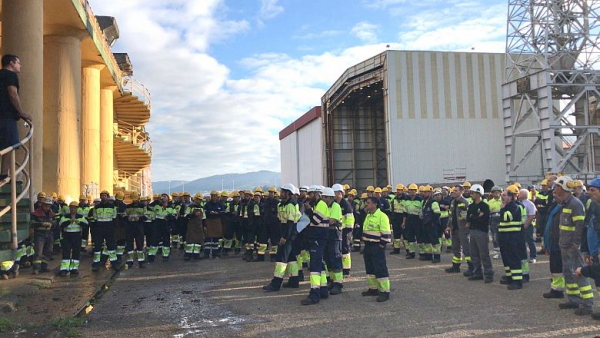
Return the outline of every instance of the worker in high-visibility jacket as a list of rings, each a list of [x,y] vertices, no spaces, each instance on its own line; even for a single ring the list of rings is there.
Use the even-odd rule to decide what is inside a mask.
[[[340,205],[335,200],[335,194],[333,188],[324,188],[322,194],[323,200],[328,204],[329,231],[324,254],[324,260],[327,266],[324,272],[329,271],[331,283],[330,292],[331,295],[337,295],[342,292],[343,284],[342,244],[342,224],[343,212]],[[327,285],[327,278],[324,279],[322,274],[321,287],[323,288],[324,284]]]
[[[572,193],[576,185],[574,181],[568,176],[560,176],[555,183],[554,196],[561,205],[559,245],[561,250],[563,274],[565,278],[567,292],[567,302],[559,304],[559,309],[576,309],[575,314],[581,316],[592,314],[593,299],[594,297],[592,287],[586,278],[580,275],[576,277],[574,273],[577,268],[583,266],[584,262],[579,250],[584,229],[585,212],[583,203],[577,198]]]
[[[522,289],[523,275],[521,257],[521,247],[524,246],[524,239],[521,232],[523,227],[521,209],[516,201],[519,190],[516,186],[511,185],[501,194],[504,207],[500,210],[501,220],[499,224],[499,235],[498,239],[500,247],[500,251],[505,271],[505,275],[501,279],[500,283],[507,285],[509,290]]]
[[[498,241],[498,226],[501,219],[500,211],[502,207],[502,200],[500,196],[502,191],[501,187],[495,186],[491,189],[491,194],[489,198],[483,200],[488,204],[490,211],[490,231],[492,236],[493,250],[493,259],[499,259],[500,251]]]
[[[79,196],[79,205],[77,213],[84,216],[88,220],[85,224],[81,224],[82,229],[81,238],[82,236],[80,247],[80,252],[85,252],[88,242],[90,232],[89,219],[87,218],[91,210],[91,206],[87,202],[89,197],[83,194]]]
[[[161,251],[164,262],[168,261],[171,250],[170,235],[177,216],[177,212],[174,208],[172,204],[169,203],[167,194],[163,194],[161,197],[161,204],[155,206],[153,210],[154,216],[151,240],[148,250],[148,262],[150,263],[154,262],[155,256],[157,255],[159,246],[161,245]]]
[[[297,223],[301,216],[294,194],[297,189],[293,184],[284,184],[281,188],[281,194],[282,200],[279,204],[278,218],[281,226],[281,236],[278,242],[276,257],[276,263],[274,272],[274,276],[269,284],[262,288],[266,291],[278,291],[282,285],[283,279],[287,270],[289,270],[289,282],[284,285],[284,287],[299,288],[299,282],[298,275],[299,269],[296,256],[299,252],[297,245],[298,244],[295,240],[297,235]]]
[[[147,206],[146,197],[140,197],[137,192],[133,192],[130,196],[133,202],[126,207],[127,221],[127,235],[126,248],[127,256],[126,260],[128,268],[132,267],[134,263],[134,256],[136,256],[139,268],[145,268],[144,228],[147,217],[146,212]],[[134,249],[134,244],[135,246],[135,252]]]
[[[110,261],[113,269],[119,269],[121,265],[117,262],[116,243],[114,235],[115,231],[115,226],[117,215],[117,209],[114,203],[109,200],[109,191],[102,191],[100,194],[101,201],[92,209],[94,220],[95,221],[93,235],[97,239],[93,240],[94,246],[94,251],[92,267],[92,271],[99,271],[103,243],[106,242],[108,258]]]
[[[390,296],[390,287],[389,274],[386,263],[385,252],[385,247],[391,240],[391,235],[389,219],[387,215],[378,208],[378,199],[373,197],[367,198],[366,207],[367,214],[363,226],[363,235],[362,239],[365,243],[365,248],[363,254],[369,289],[361,294],[364,296],[378,296],[377,302],[383,302],[388,300]]]
[[[409,184],[408,191],[408,196],[404,201],[405,216],[402,225],[405,245],[407,248],[407,252],[406,259],[414,259],[416,247],[417,235],[422,223],[419,215],[422,205],[422,198],[416,194],[418,189],[416,184]]]
[[[301,301],[301,305],[310,305],[317,304],[322,299],[328,298],[329,295],[326,284],[323,290],[321,287],[321,274],[324,269],[323,262],[323,256],[329,233],[329,208],[327,204],[321,197],[323,190],[320,186],[311,186],[312,196],[310,203],[305,204],[307,215],[311,221],[309,230],[310,262],[309,266],[310,270],[310,284],[311,288],[308,297]]]
[[[350,275],[351,265],[351,257],[350,253],[351,249],[351,239],[355,221],[353,210],[349,201],[344,198],[345,192],[344,187],[340,184],[334,184],[332,187],[335,194],[335,202],[340,205],[342,212],[342,249],[341,247],[342,255],[343,275],[346,276]]]
[[[437,234],[440,222],[440,218],[441,212],[438,201],[434,199],[432,195],[433,191],[431,186],[426,186],[423,192],[424,195],[424,199],[420,213],[422,220],[422,238],[424,245],[424,253],[420,255],[419,260],[424,261],[429,260],[434,263],[439,263],[441,250]],[[433,253],[434,244],[436,249],[436,260],[433,261]],[[435,193],[441,196],[441,190],[437,189]]]
[[[390,219],[392,224],[393,236],[393,250],[390,254],[400,254],[403,233],[402,228],[402,224],[404,220],[405,208],[404,201],[406,197],[403,191],[405,187],[401,184],[396,185],[396,192],[395,196],[391,201],[391,215]],[[408,246],[406,246],[407,253],[408,255]]]
[[[62,232],[63,233],[61,246],[62,248],[62,260],[61,262],[59,276],[64,277],[68,274],[73,275],[73,276],[78,274],[79,266],[82,225],[88,222],[85,216],[78,213],[79,203],[74,201],[69,204],[69,215],[62,215],[59,225]]]
[[[452,241],[452,251],[453,255],[452,260],[452,266],[444,270],[448,273],[459,273],[463,255],[468,265],[468,269],[464,273],[465,277],[470,277],[473,273],[473,266],[471,261],[469,235],[469,231],[466,220],[469,203],[463,195],[464,187],[460,185],[456,185],[453,189],[452,194],[453,198],[450,205],[450,217],[446,231],[446,233],[451,233]]]

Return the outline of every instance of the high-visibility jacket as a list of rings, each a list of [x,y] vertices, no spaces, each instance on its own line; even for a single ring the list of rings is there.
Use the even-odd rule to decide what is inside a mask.
[[[70,233],[77,233],[82,231],[82,224],[88,224],[86,217],[80,214],[76,214],[72,218],[70,214],[68,215],[63,215],[59,223],[62,231]]]
[[[506,206],[500,210],[501,220],[499,224],[498,230],[500,233],[507,232],[520,232],[522,229],[522,211],[519,205],[514,201],[509,202]]]
[[[375,212],[367,214],[363,225],[363,229],[362,240],[365,242],[372,242],[379,243],[383,245],[388,244],[391,240],[391,232],[389,219],[387,215],[382,211],[378,208]]]

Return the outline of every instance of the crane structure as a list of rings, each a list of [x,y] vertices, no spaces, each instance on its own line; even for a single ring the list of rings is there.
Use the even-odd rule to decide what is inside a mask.
[[[600,0],[509,0],[508,6],[506,48],[506,70],[502,89],[506,172],[507,181],[519,180],[537,182],[550,173],[562,173],[581,178],[600,173],[600,41]]]

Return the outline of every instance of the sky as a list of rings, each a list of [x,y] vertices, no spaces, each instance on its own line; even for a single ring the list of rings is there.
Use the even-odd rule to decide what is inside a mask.
[[[128,52],[134,68],[134,77],[149,88],[152,99],[152,116],[147,128],[153,143],[152,181],[189,180],[219,174],[266,170],[280,171],[279,131],[313,107],[320,105],[320,98],[346,69],[388,49],[413,50],[471,50],[477,52],[504,52],[507,8],[506,0],[172,0],[89,0],[96,15],[116,16],[121,36],[113,48],[113,52]]]

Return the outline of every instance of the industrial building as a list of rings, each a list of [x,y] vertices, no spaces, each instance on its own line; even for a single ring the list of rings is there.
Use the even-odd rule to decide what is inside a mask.
[[[315,117],[306,124],[295,122],[280,133],[282,152],[282,181],[300,184],[320,184],[329,185],[338,182],[360,188],[411,182],[445,184],[467,180],[503,182],[505,178],[502,103],[502,88],[505,65],[504,54],[456,52],[390,51],[377,55],[346,70],[323,97],[320,118]]]
[[[133,66],[127,53],[113,53],[112,48],[120,33],[116,18],[95,15],[87,0],[0,0],[1,27],[0,54],[17,54],[23,66],[20,78],[20,95],[24,110],[33,116],[33,132],[29,142],[16,151],[17,168],[21,165],[27,169],[19,172],[19,184],[12,187],[4,181],[0,183],[0,259],[11,251],[4,251],[28,236],[28,219],[32,201],[26,198],[42,192],[62,195],[67,203],[78,199],[80,194],[98,197],[101,190],[107,190],[112,194],[118,191],[136,191],[144,195],[152,194],[150,168],[152,153],[152,144],[145,126],[150,121],[151,101],[148,89],[133,77]],[[21,138],[31,130],[21,123]],[[18,207],[10,211],[8,206],[18,202]],[[11,198],[15,192],[20,198]]]

